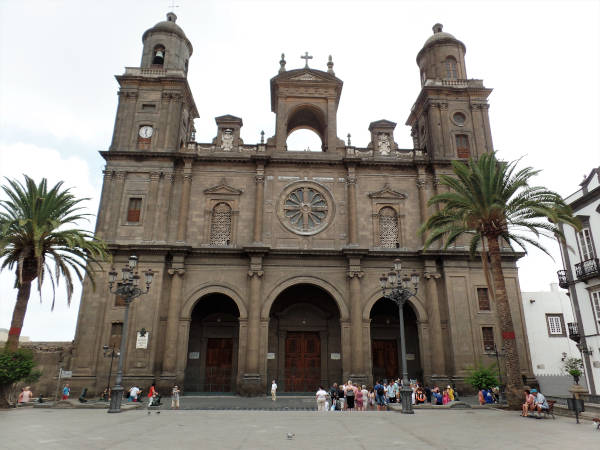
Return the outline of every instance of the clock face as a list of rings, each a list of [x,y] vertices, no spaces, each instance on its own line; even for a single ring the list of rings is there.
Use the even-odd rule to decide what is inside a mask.
[[[142,126],[139,130],[139,136],[143,138],[151,138],[152,134],[153,134],[153,130],[152,126]]]

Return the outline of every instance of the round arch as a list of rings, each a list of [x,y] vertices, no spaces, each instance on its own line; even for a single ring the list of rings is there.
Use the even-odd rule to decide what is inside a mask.
[[[286,289],[295,285],[302,284],[311,284],[321,288],[333,298],[338,307],[340,315],[340,320],[349,320],[349,311],[343,300],[343,296],[333,285],[326,281],[316,277],[306,276],[298,276],[280,282],[275,286],[267,296],[261,310],[261,320],[268,320],[270,311],[273,304],[279,295]]]
[[[245,306],[240,295],[231,287],[223,285],[218,285],[206,284],[198,287],[187,296],[182,306],[180,314],[181,318],[189,319],[196,304],[204,297],[209,294],[222,294],[227,296],[233,300],[237,307],[239,312],[239,320],[246,320],[248,316],[246,307]]]
[[[288,117],[286,129],[286,140],[293,131],[300,129],[307,129],[315,132],[321,139],[322,143],[325,143],[326,129],[327,126],[325,117],[325,113],[322,109],[310,104],[301,104],[296,106],[288,113]]]
[[[419,323],[427,322],[428,318],[426,310],[423,301],[417,295],[416,297],[412,297],[407,301],[413,309]],[[371,294],[368,296],[368,300],[363,310],[363,320],[367,322],[370,318],[371,309],[377,301],[382,298],[381,288],[373,290]]]

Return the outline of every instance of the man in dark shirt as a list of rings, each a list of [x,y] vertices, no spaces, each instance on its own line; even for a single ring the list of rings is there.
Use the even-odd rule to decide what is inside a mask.
[[[332,406],[334,406],[335,410],[339,410],[339,393],[338,384],[334,383],[331,388],[330,387],[329,393],[331,400]]]
[[[377,407],[378,410],[382,410],[386,403],[385,400],[385,387],[382,385],[380,379],[374,387],[375,396]]]
[[[425,391],[426,399],[427,403],[431,403],[432,395],[431,389],[427,386],[425,387]]]

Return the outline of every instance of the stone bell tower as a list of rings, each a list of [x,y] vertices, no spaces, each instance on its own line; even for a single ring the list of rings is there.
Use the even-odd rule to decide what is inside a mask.
[[[484,87],[482,80],[468,79],[464,57],[466,50],[465,45],[451,34],[442,31],[443,26],[436,23],[433,27],[434,34],[428,38],[417,56],[417,63],[420,69],[421,83],[421,91],[412,109],[406,124],[410,126],[415,148],[420,150],[432,159],[444,160],[458,158],[464,159],[487,152],[493,151],[493,147],[488,114],[489,105],[487,99],[492,90]]]
[[[333,69],[333,63],[330,55],[327,72],[310,68],[307,61],[313,57],[306,54],[301,57],[306,60],[305,68],[286,71],[286,61],[282,53],[279,74],[271,79],[271,109],[276,115],[276,135],[267,141],[267,147],[275,147],[275,151],[298,150],[286,148],[286,140],[291,133],[298,129],[308,129],[315,132],[320,138],[322,143],[322,151],[330,153],[344,153],[344,142],[337,137],[337,121],[336,117],[343,84],[341,80],[335,76]]]
[[[193,120],[199,116],[187,80],[188,65],[193,48],[182,29],[176,24],[177,16],[173,13],[167,13],[167,20],[158,23],[143,34],[143,49],[140,67],[127,67],[124,74],[115,77],[120,85],[118,106],[112,143],[110,147],[111,151],[129,151],[175,152],[183,147],[193,129]]]

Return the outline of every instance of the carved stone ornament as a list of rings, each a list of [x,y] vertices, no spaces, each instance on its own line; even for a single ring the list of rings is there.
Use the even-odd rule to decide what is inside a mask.
[[[317,183],[305,181],[290,184],[282,193],[279,203],[278,216],[283,226],[294,233],[301,235],[313,235],[322,231],[331,223],[334,213],[334,209],[333,198],[326,188]]]
[[[377,147],[379,154],[386,156],[390,154],[391,150],[391,144],[389,135],[386,133],[379,133],[377,143]]]
[[[368,196],[373,199],[403,199],[407,198],[407,195],[401,192],[393,190],[390,186],[386,183],[381,190],[369,193]]]
[[[229,152],[233,150],[233,142],[234,138],[233,131],[232,129],[225,129],[224,131],[223,129],[222,140],[222,151],[226,151]]]

